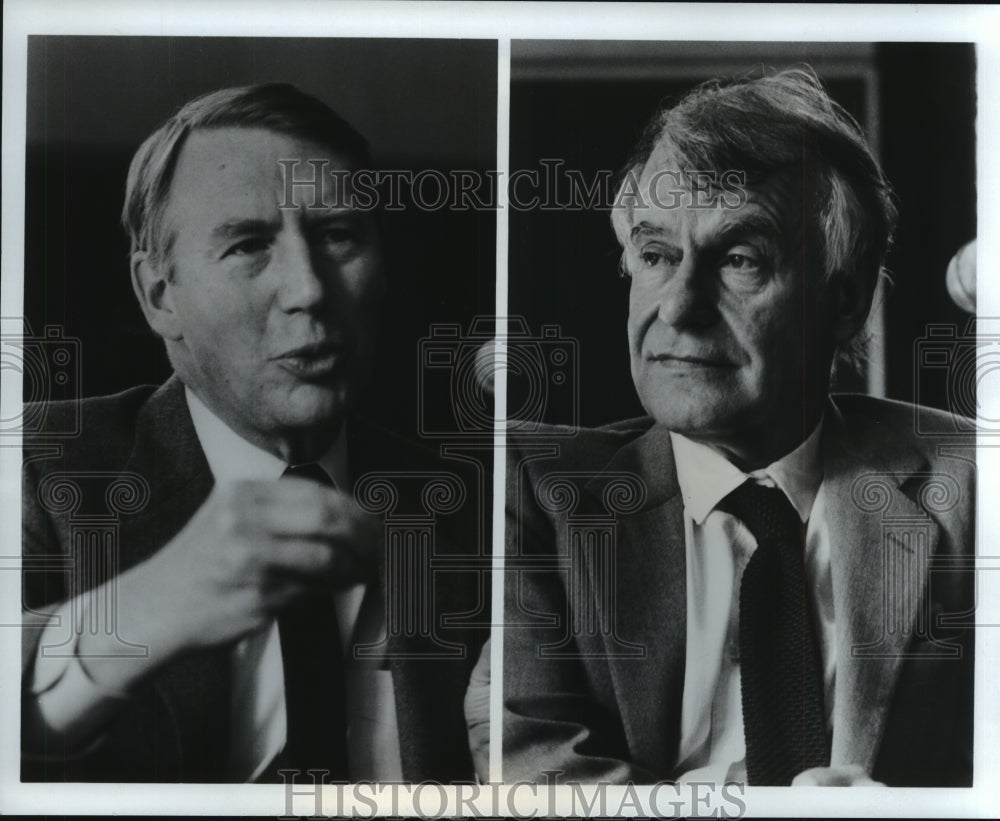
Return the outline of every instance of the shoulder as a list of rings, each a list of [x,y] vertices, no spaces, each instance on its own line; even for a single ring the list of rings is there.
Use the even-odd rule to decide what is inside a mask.
[[[108,422],[122,421],[135,416],[142,405],[156,390],[157,386],[142,384],[111,395],[52,402],[27,402],[24,407],[24,416],[36,418],[38,422],[32,427],[40,435],[70,435],[75,428],[83,428]]]
[[[933,458],[944,444],[966,445],[975,443],[975,421],[958,414],[905,402],[861,395],[841,394],[832,396],[833,404],[841,419],[845,430],[855,439],[869,440],[879,448],[906,448],[915,449]]]
[[[32,420],[29,433],[26,425],[25,446],[29,447],[37,442],[46,444],[59,443],[62,465],[84,462],[92,468],[123,462],[129,455],[135,436],[136,425],[141,410],[156,390],[156,386],[143,385],[131,388],[113,395],[58,402],[27,403],[24,408],[24,420]]]
[[[599,427],[587,428],[552,425],[536,425],[529,431],[513,431],[507,435],[508,464],[516,465],[530,461],[527,466],[528,472],[534,472],[536,468],[544,471],[558,470],[567,471],[601,471],[621,449],[647,433],[655,422],[651,417],[636,417],[607,424]]]
[[[835,423],[842,428],[844,438],[835,440],[841,459],[850,459],[871,472],[908,473],[911,481],[923,486],[925,494],[933,487],[935,493],[942,492],[956,503],[948,509],[960,517],[969,516],[975,499],[976,467],[975,422],[956,414],[903,402],[860,396],[839,395],[832,397],[836,413]]]
[[[963,428],[972,431],[973,422],[958,414],[901,401],[885,399],[856,394],[835,394],[832,398],[837,408],[847,421],[867,420],[872,423],[890,425],[895,429],[901,431],[910,430],[917,435],[921,433],[947,435],[961,432]]]

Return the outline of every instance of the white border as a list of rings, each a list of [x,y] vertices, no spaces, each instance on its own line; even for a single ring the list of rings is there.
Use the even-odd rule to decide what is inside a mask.
[[[195,3],[178,0],[79,3],[68,0],[5,0],[3,14],[2,283],[0,317],[22,315],[23,229],[26,84],[26,38],[29,33],[143,35],[450,37],[499,39],[500,78],[509,77],[510,38],[581,39],[852,41],[974,41],[978,43],[978,141],[979,311],[982,316],[1000,316],[1000,282],[988,274],[999,269],[993,226],[997,225],[1000,166],[994,147],[998,141],[1000,110],[988,104],[1000,100],[1000,10],[984,6],[779,6],[664,4],[623,4],[383,2],[360,3],[313,0],[231,0]],[[19,784],[17,744],[20,638],[17,629],[0,629],[0,728],[0,813],[279,814],[285,811],[285,791],[277,786],[131,785]],[[976,785],[972,790],[750,789],[745,797],[754,816],[859,815],[930,817],[976,816],[994,817],[1000,813],[1000,778],[987,775],[1000,772],[1000,656],[996,632],[988,628],[977,631]],[[0,462],[0,569],[17,566],[7,558],[20,542],[19,450],[2,446]],[[997,450],[980,448],[979,531],[983,552],[992,553],[998,540]],[[0,624],[18,620],[20,595],[19,572],[0,573]],[[980,622],[1000,625],[1000,583],[986,573],[980,585]],[[502,215],[498,233],[498,306],[506,303],[506,223]],[[8,419],[19,405],[19,384],[5,376],[0,416]],[[507,98],[501,86],[498,137],[501,159],[506,157]],[[296,812],[312,812],[311,804],[295,805]],[[503,459],[498,459],[499,485],[502,492]],[[985,384],[991,408],[995,386]],[[503,646],[494,644],[495,661]]]
[[[501,364],[506,361],[505,341],[496,348],[495,415],[498,421],[494,440],[493,533],[492,624],[498,626],[504,624],[505,603],[504,598],[505,538],[506,510],[501,501],[506,497],[506,459],[500,458],[506,446],[505,427],[507,408],[507,371]],[[489,781],[495,783],[501,782],[502,701],[495,683],[502,681],[504,638],[502,629],[492,631],[490,651],[491,683]],[[509,214],[506,185],[498,189],[496,272],[497,280],[495,314],[498,318],[496,333],[499,340],[506,340],[508,331],[506,319],[508,312],[508,245],[505,240],[508,234]],[[498,179],[510,179],[508,136],[510,111],[509,89],[511,72],[510,40],[503,40],[498,45],[498,73],[497,162]]]

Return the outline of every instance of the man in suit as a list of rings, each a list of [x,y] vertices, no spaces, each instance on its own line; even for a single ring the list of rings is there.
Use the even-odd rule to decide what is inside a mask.
[[[973,641],[974,465],[970,448],[948,448],[943,434],[957,429],[950,414],[862,396],[830,396],[834,356],[856,348],[879,282],[895,218],[891,192],[858,127],[806,69],[727,84],[707,84],[653,118],[628,165],[612,218],[630,285],[628,336],[633,380],[648,417],[559,438],[516,442],[509,453],[504,663],[504,780],[543,779],[546,770],[580,781],[745,781],[752,785],[826,784],[971,785],[972,774]]]
[[[439,633],[442,614],[475,611],[478,580],[430,583],[425,553],[403,555],[388,542],[385,493],[405,515],[437,513],[436,552],[468,552],[477,542],[477,523],[459,503],[426,509],[428,480],[451,500],[476,500],[475,487],[433,456],[358,417],[358,395],[371,364],[376,320],[385,285],[376,220],[351,200],[350,173],[372,167],[365,138],[325,104],[289,85],[271,84],[219,90],[190,101],[141,145],[129,170],[123,219],[132,241],[131,276],[134,292],[151,329],[162,338],[175,375],[159,388],[136,388],[114,396],[44,407],[47,429],[60,430],[78,412],[79,431],[54,458],[26,458],[24,473],[25,614],[22,777],[26,780],[194,781],[268,781],[322,769],[325,780],[463,779],[472,774],[461,709],[469,663],[483,638],[462,627]],[[387,621],[411,615],[388,609],[401,598],[419,609],[421,621],[388,631]],[[94,542],[94,522],[114,525]]]

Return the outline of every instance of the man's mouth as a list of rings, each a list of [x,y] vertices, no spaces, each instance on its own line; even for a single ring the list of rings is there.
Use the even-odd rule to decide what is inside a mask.
[[[322,379],[331,375],[342,369],[349,357],[349,350],[345,345],[330,341],[305,345],[291,349],[275,357],[275,361],[282,367],[300,378],[308,380]]]
[[[736,368],[735,364],[726,357],[712,354],[692,354],[688,355],[664,353],[648,355],[646,360],[659,363],[664,366],[680,369],[701,368]]]

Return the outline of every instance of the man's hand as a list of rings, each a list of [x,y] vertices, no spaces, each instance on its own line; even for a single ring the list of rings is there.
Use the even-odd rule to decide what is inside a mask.
[[[150,670],[183,653],[230,642],[266,624],[288,604],[303,596],[374,577],[380,541],[378,524],[343,493],[313,482],[290,478],[268,482],[244,482],[217,488],[181,532],[154,556],[111,582],[117,598],[119,620],[129,638],[149,645],[147,664],[99,659],[109,648],[100,646],[116,638],[89,634],[82,635],[78,650],[95,682],[112,690],[124,690]]]
[[[489,779],[490,712],[491,664],[491,641],[487,640],[482,648],[479,659],[472,672],[464,700],[464,709],[467,725],[469,744],[477,776],[481,783],[487,783]]]
[[[805,770],[793,779],[791,786],[886,786],[881,782],[875,781],[858,765],[845,765],[834,767],[818,767]]]

